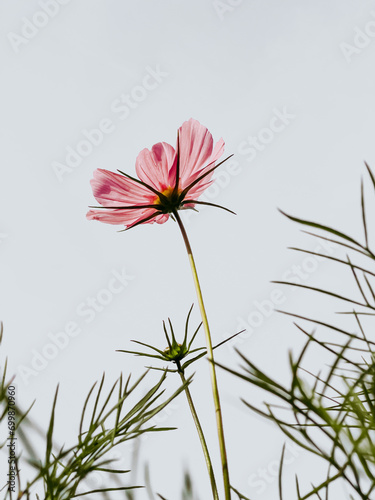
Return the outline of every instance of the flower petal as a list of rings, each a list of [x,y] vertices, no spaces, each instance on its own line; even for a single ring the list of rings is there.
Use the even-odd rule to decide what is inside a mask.
[[[223,153],[224,149],[224,140],[220,139],[213,150],[213,141],[212,136],[206,127],[205,127],[195,120],[191,119],[181,126],[179,130],[180,185],[183,190],[187,186],[206,171],[212,168]],[[203,185],[213,176],[210,173],[206,178],[202,179],[198,185]]]
[[[169,214],[161,214],[155,218],[154,221],[159,224],[165,223],[169,218]]]
[[[224,152],[225,144],[224,140],[221,137],[218,142],[216,144],[213,151],[212,155],[210,159],[210,162],[215,162],[221,157]]]
[[[176,152],[172,146],[164,142],[154,144],[151,151],[147,149],[143,149],[139,154],[136,160],[136,171],[139,179],[153,187],[157,190],[161,192],[165,190],[172,185],[175,174],[176,162]]]
[[[154,214],[156,215],[159,212],[153,209],[122,210],[112,209],[107,210],[103,209],[95,209],[88,212],[86,216],[88,220],[98,220],[98,221],[114,225],[123,225],[127,227],[130,227],[144,219],[150,217]],[[155,219],[148,221],[149,223],[154,221],[160,217],[156,216]]]
[[[214,183],[215,179],[212,179],[208,181],[204,178],[198,183],[188,192],[187,197],[189,199],[197,199],[202,195],[204,191]],[[210,173],[207,177],[211,177]]]
[[[183,123],[183,124],[179,129],[179,146],[180,174],[181,180],[189,179],[190,176],[205,166],[212,153],[213,145],[213,139],[208,129],[195,120],[191,119]]]
[[[190,178],[190,182],[192,182],[206,172],[210,170],[215,166],[215,162],[221,157],[224,151],[225,142],[221,138],[216,144],[213,152],[206,166],[200,170],[197,174]],[[214,170],[199,181],[189,192],[189,198],[193,198],[197,199],[203,192],[206,189],[213,183],[215,179],[211,179],[214,174]]]
[[[105,207],[111,206],[143,205],[153,203],[156,197],[150,190],[138,183],[122,175],[103,169],[97,169],[94,173],[94,177],[91,181],[94,196],[99,203]]]

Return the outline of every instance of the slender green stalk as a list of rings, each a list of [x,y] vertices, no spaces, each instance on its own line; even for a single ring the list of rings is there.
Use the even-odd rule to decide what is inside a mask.
[[[210,479],[213,496],[214,500],[219,500],[214,472],[206,441],[195,407],[192,398],[188,385],[185,385],[185,392],[188,403],[198,434],[200,440],[208,471]],[[181,366],[179,361],[176,362],[178,372],[184,385],[186,384],[186,380],[184,375],[184,371]]]
[[[205,308],[201,289],[193,255],[189,240],[184,226],[177,210],[174,210],[173,213],[182,234],[188,255],[193,277],[195,287],[205,333],[208,358],[210,367],[210,371],[212,390],[215,408],[217,428],[219,442],[223,476],[225,496],[226,500],[231,500],[231,492],[226,449],[222,416],[217,379],[214,361],[212,342],[208,320]]]

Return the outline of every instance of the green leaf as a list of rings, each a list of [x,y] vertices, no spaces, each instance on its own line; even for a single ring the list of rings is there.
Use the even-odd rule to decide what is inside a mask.
[[[144,488],[144,486],[131,486],[129,487],[122,487],[106,488],[93,490],[86,492],[73,495],[72,498],[77,498],[75,497],[83,496],[96,493],[101,493],[113,491],[123,491],[137,489]]]
[[[339,231],[324,225],[310,221],[305,220],[294,217],[286,213],[279,209],[280,212],[289,219],[300,224],[305,225],[328,232],[345,240],[350,242],[363,248],[363,246],[354,239],[351,237]]]

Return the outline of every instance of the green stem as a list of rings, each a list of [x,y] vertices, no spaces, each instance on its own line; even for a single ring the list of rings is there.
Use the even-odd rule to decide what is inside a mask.
[[[231,500],[231,492],[227,458],[221,407],[219,395],[216,371],[214,360],[212,343],[209,325],[198,276],[192,251],[188,237],[184,226],[177,210],[173,210],[173,214],[179,226],[186,248],[188,255],[200,310],[205,333],[208,358],[210,369],[211,383],[215,409],[217,429],[219,442],[225,495],[225,500]]]
[[[210,479],[213,496],[214,500],[219,500],[215,478],[212,464],[207,445],[203,431],[194,405],[190,391],[188,386],[186,384],[185,388],[185,392],[188,403],[198,434],[200,440],[208,471]],[[178,372],[181,378],[181,380],[185,385],[186,381],[184,374],[184,371],[181,366],[179,361],[176,362]]]

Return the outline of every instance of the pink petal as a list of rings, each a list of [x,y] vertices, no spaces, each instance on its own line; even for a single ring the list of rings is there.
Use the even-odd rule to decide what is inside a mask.
[[[210,162],[215,162],[222,156],[224,152],[225,144],[224,140],[221,137],[218,142],[216,144],[213,151],[212,155],[210,159]]]
[[[145,149],[140,152],[136,160],[136,171],[139,179],[153,187],[159,191],[163,191],[171,185],[171,180],[175,179],[176,157],[176,153],[173,147],[165,142],[154,144],[151,151]]]
[[[205,180],[208,178],[204,178],[198,183],[189,191],[187,195],[187,199],[196,200],[201,196],[206,189],[214,183],[215,179],[213,179],[209,181]],[[211,177],[211,173],[210,175],[206,177]]]
[[[94,196],[99,203],[104,206],[118,206],[141,205],[152,204],[157,196],[148,189],[140,184],[122,175],[102,169],[97,169],[94,173],[94,177],[91,181]]]
[[[207,128],[202,125],[196,120],[191,119],[183,123],[183,124],[179,129],[179,148],[180,170],[180,177],[182,181],[189,179],[191,175],[201,169],[208,161],[212,153],[213,145],[213,139]]]
[[[183,189],[196,179],[206,171],[215,166],[215,162],[222,154],[224,150],[224,141],[220,138],[213,151],[213,141],[212,136],[206,127],[205,127],[195,120],[191,119],[181,126],[179,130],[180,185]],[[209,174],[208,178],[204,178],[201,182],[206,183],[213,174]]]
[[[165,223],[169,218],[169,214],[161,214],[158,216],[150,222],[155,222],[159,224]]]
[[[97,220],[106,223],[116,225],[123,225],[127,227],[130,227],[140,221],[152,215],[157,213],[155,209],[121,210],[111,209],[107,210],[103,209],[102,210],[90,210],[86,216],[88,220]],[[158,216],[153,219],[146,222],[153,222],[160,217]]]
[[[216,162],[222,155],[224,151],[224,146],[225,144],[222,137],[216,144],[213,152],[206,166],[190,178],[189,182],[192,182],[208,171],[215,167]],[[215,181],[211,179],[214,174],[214,170],[200,180],[189,192],[189,197],[194,197],[195,199],[210,185]]]

